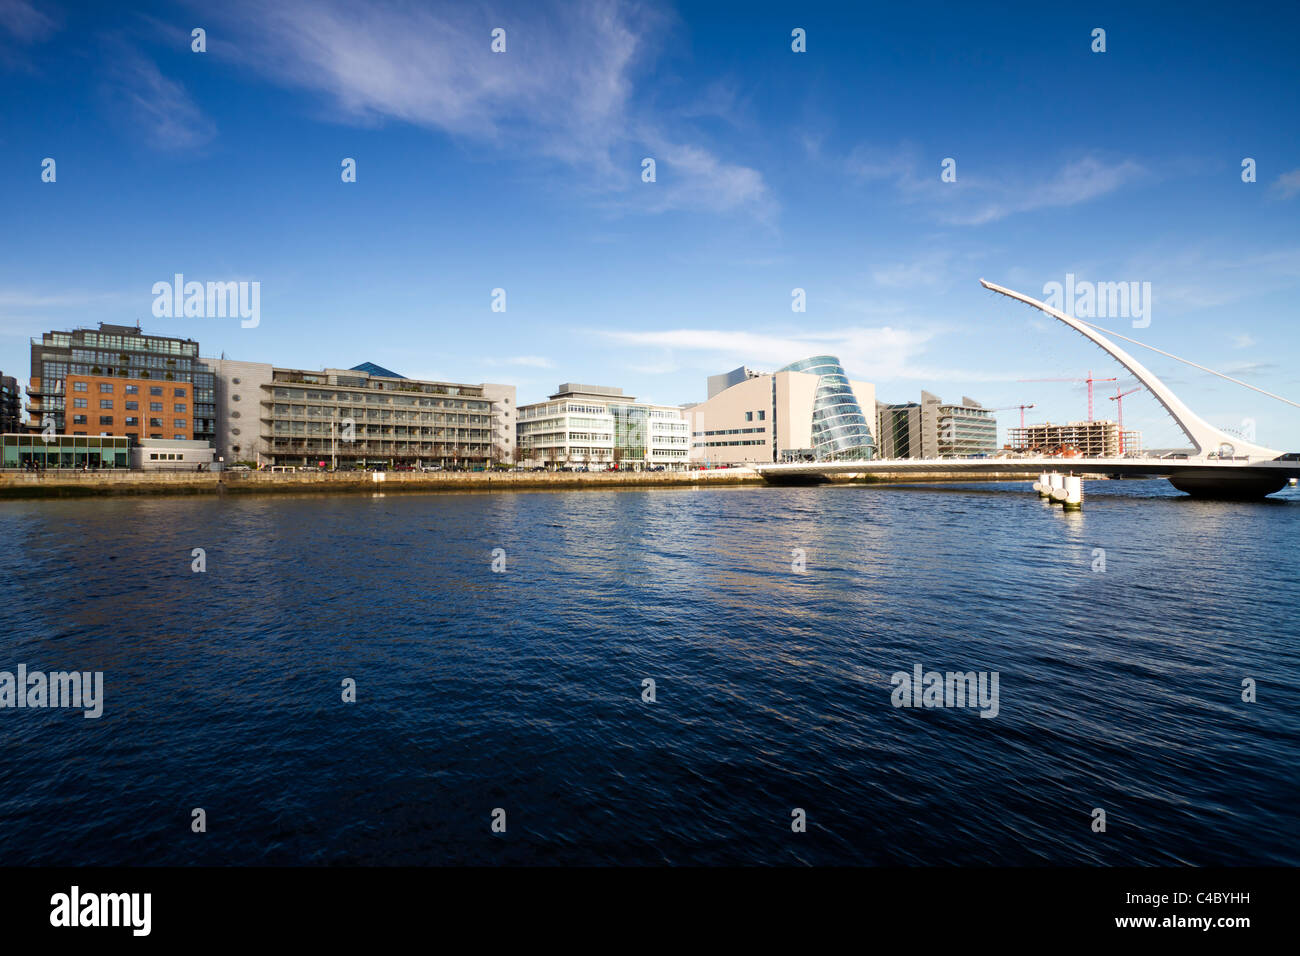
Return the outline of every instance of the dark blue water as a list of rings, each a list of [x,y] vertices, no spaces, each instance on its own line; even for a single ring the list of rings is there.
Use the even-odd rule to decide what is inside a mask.
[[[542,493],[18,502],[0,503],[0,668],[103,670],[106,702],[99,721],[64,710],[0,710],[0,864],[634,863],[929,864],[1300,864],[1300,656],[1297,639],[1299,498],[1244,504],[1191,502],[1160,482],[1090,483],[1084,512],[1070,516],[1017,485],[940,488],[677,489]],[[999,672],[1000,714],[988,720],[973,710],[893,708],[891,673],[924,669]],[[191,548],[206,548],[207,573],[191,572]],[[190,832],[194,807],[207,811],[208,833]],[[358,702],[341,702],[342,679],[357,680]],[[507,833],[490,832],[490,813],[505,808]],[[790,831],[794,807],[807,811],[807,833]],[[1245,677],[1258,681],[1258,702],[1241,701]],[[657,681],[657,702],[641,702],[642,679]],[[1091,831],[1093,807],[1107,811],[1106,833]],[[491,572],[493,548],[505,548],[506,572]],[[805,549],[807,573],[792,572],[794,548]],[[1106,571],[1094,571],[1094,548],[1105,549]]]

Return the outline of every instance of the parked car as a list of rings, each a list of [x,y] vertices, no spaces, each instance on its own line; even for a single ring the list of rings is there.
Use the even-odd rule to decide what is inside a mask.
[[[402,464],[394,466],[394,471],[416,471],[415,466],[407,464]]]

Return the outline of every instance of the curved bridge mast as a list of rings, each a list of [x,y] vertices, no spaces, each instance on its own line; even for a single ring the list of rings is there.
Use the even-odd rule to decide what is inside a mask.
[[[1128,353],[1101,334],[1078,320],[1031,297],[981,279],[981,283],[985,288],[1029,305],[1057,319],[1086,337],[1114,358],[1141,382],[1155,397],[1171,416],[1195,447],[1197,457],[1207,457],[1225,443],[1232,447],[1234,456],[1244,456],[1250,459],[1277,459],[1283,452],[1240,439],[1217,428],[1195,414],[1159,379]]]

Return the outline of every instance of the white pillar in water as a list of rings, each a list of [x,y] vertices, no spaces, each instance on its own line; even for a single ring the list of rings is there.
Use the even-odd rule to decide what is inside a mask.
[[[1051,473],[1049,476],[1049,495],[1052,501],[1060,502],[1065,499],[1064,480],[1064,476],[1059,473]]]
[[[1033,484],[1034,490],[1038,492],[1040,496],[1045,498],[1050,496],[1049,475],[1045,472],[1040,474],[1039,480]]]
[[[1077,476],[1065,476],[1064,481],[1064,504],[1065,510],[1080,510],[1082,505],[1082,479]]]

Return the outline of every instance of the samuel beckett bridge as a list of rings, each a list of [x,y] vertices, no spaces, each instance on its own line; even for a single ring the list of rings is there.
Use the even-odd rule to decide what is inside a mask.
[[[1035,489],[1045,496],[1076,507],[1081,500],[1081,475],[1166,477],[1176,489],[1197,497],[1244,499],[1261,498],[1284,488],[1290,479],[1300,478],[1300,454],[1285,454],[1217,428],[1191,411],[1165,384],[1126,351],[1107,338],[1098,329],[1026,295],[981,279],[985,288],[1038,309],[1088,338],[1131,373],[1171,416],[1193,446],[1186,455],[1154,457],[1083,458],[1054,457],[833,460],[803,463],[778,463],[754,466],[764,479],[775,484],[811,484],[830,480],[834,476],[860,475],[865,477],[958,480],[996,477],[1004,479],[1037,478]],[[1187,364],[1292,405],[1296,403],[1181,358]]]

